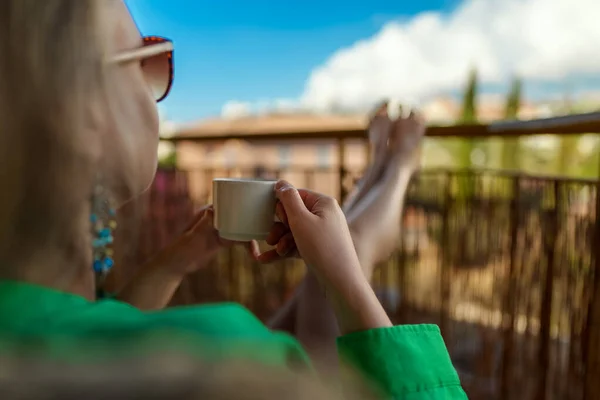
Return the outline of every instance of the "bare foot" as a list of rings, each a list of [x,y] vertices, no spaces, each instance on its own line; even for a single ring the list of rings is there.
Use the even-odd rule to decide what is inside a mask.
[[[388,117],[388,103],[385,102],[377,107],[369,124],[368,135],[371,151],[371,163],[367,168],[363,176],[358,183],[345,200],[342,209],[347,214],[371,189],[380,179],[385,169],[385,165],[389,136],[394,122]]]
[[[400,117],[394,122],[394,127],[390,133],[389,142],[390,157],[393,158],[395,157],[416,169],[420,163],[420,148],[426,129],[426,125],[424,119],[418,114],[413,111],[411,111],[408,117],[404,118]]]
[[[354,205],[348,214],[347,218],[357,251],[366,276],[370,280],[375,264],[387,260],[393,251],[397,248],[400,237],[401,221],[403,205],[410,178],[418,165],[419,157],[419,147],[425,132],[425,124],[421,118],[412,112],[408,118],[401,117],[394,121],[389,138],[382,176]]]

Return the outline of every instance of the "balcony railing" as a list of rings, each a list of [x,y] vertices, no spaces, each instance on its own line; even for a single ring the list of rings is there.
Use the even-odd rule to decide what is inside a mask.
[[[534,176],[496,171],[424,170],[413,179],[406,202],[402,239],[394,256],[376,270],[373,285],[387,311],[397,323],[432,322],[440,325],[454,362],[470,396],[476,399],[592,399],[599,395],[596,381],[600,367],[600,273],[597,254],[600,241],[598,181]],[[174,304],[230,300],[245,304],[261,318],[267,318],[290,296],[305,271],[300,263],[291,261],[269,266],[254,265],[239,248],[222,252],[214,267],[200,272],[186,280],[175,297]],[[180,231],[192,214],[194,205],[210,200],[210,179],[227,174],[253,176],[253,169],[205,169],[201,171],[160,170],[152,190],[140,201],[144,211],[139,245],[128,261],[132,265],[148,257]],[[429,129],[428,134],[435,136],[468,136],[600,133],[600,113],[537,121]],[[336,140],[339,146],[339,164],[332,169],[298,168],[262,171],[274,177],[294,176],[296,185],[310,187],[319,179],[334,182],[340,196],[344,196],[358,174],[345,167],[344,141],[364,137],[364,132],[322,132],[309,134],[255,135],[243,139],[251,142],[324,138]],[[242,138],[230,134],[222,137],[186,138],[197,143]],[[200,199],[190,196],[189,184],[202,188]],[[473,188],[466,194],[456,189],[465,185]]]

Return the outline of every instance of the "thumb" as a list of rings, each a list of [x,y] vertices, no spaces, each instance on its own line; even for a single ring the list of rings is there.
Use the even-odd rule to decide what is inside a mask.
[[[309,212],[304,203],[297,189],[288,182],[284,180],[280,180],[275,187],[275,193],[277,198],[282,204],[288,219],[291,220],[304,215]]]
[[[214,209],[212,205],[209,205],[202,208],[198,211],[195,214],[192,220],[187,226],[184,232],[188,232],[194,230],[195,227],[204,219],[207,212],[213,212],[214,214]]]
[[[194,227],[189,231],[196,233],[209,232],[215,230],[214,225],[214,211],[212,207],[211,208],[207,208],[204,212],[202,216]]]

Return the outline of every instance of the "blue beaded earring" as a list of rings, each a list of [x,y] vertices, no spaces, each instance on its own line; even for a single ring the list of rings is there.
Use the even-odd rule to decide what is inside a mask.
[[[103,292],[102,288],[106,276],[114,264],[112,244],[114,240],[113,233],[117,226],[116,219],[116,212],[102,186],[99,184],[95,187],[92,199],[92,212],[90,219],[92,234],[93,264],[92,266],[96,276],[96,281],[98,297],[102,297]]]

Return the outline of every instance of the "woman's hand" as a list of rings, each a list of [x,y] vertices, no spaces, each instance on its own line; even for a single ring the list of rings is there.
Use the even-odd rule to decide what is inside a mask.
[[[155,310],[164,308],[169,302],[185,276],[209,266],[221,248],[230,246],[237,243],[229,241],[220,238],[213,225],[214,211],[212,206],[206,206],[198,212],[185,231],[170,245],[161,251],[152,259],[141,267],[134,279],[117,294],[117,298],[145,310]],[[258,258],[258,244],[255,242],[243,243],[249,250],[253,258]]]
[[[396,157],[403,161],[404,165],[410,166],[412,170],[416,169],[420,163],[420,158],[421,154],[419,150],[426,132],[426,122],[420,114],[411,111],[407,118],[400,117],[394,121],[389,138],[389,147],[392,154]]]
[[[208,267],[221,248],[229,247],[235,244],[241,244],[247,247],[254,258],[258,253],[258,244],[254,241],[247,243],[235,242],[222,239],[214,227],[214,209],[211,204],[202,208],[196,215],[182,235],[177,238],[173,243],[162,251],[152,262],[168,270],[172,273],[184,276],[202,269]]]
[[[276,186],[276,195],[279,200],[276,213],[282,224],[276,224],[269,238],[271,243],[276,245],[276,254],[269,252],[259,256],[259,260],[266,262],[275,257],[288,255],[296,250],[315,274],[325,289],[327,297],[331,301],[343,333],[392,325],[373,292],[361,269],[344,215],[336,200],[330,197],[305,190],[298,190],[286,181],[280,181]]]

